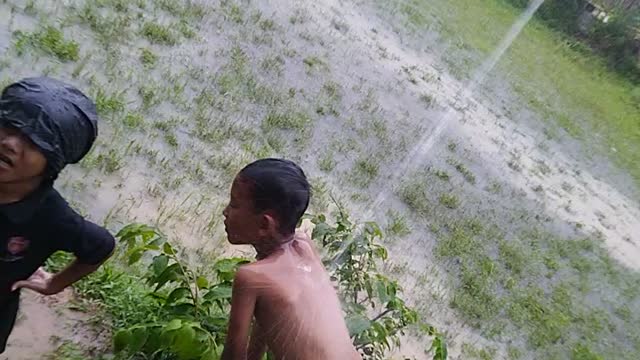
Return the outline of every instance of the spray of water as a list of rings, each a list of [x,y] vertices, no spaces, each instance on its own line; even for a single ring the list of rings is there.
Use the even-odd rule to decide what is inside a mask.
[[[397,185],[400,178],[423,163],[429,152],[437,142],[452,120],[461,115],[459,112],[451,107],[448,107],[439,117],[437,126],[430,132],[422,135],[415,146],[411,150],[386,183],[386,185],[365,213],[365,219],[369,219],[374,215],[374,211],[380,207],[392,194],[394,189]],[[487,76],[493,69],[538,9],[543,4],[544,0],[532,0],[527,9],[523,12],[500,42],[496,48],[482,64],[474,71],[470,81],[463,87],[457,97],[458,101],[464,101],[471,98],[475,89],[484,82]]]

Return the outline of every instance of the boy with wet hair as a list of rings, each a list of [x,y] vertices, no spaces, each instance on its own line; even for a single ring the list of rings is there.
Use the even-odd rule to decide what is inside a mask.
[[[26,288],[44,295],[56,294],[88,274],[95,271],[113,252],[116,243],[107,230],[88,221],[74,211],[53,187],[53,183],[62,169],[68,164],[78,163],[90,149],[97,135],[97,116],[95,104],[74,86],[49,78],[41,77],[24,79],[6,87],[0,96],[0,353],[4,352],[7,340],[13,328],[19,306],[20,288]],[[51,254],[59,250],[70,252],[77,258],[64,269],[56,274],[49,274],[40,268]]]
[[[239,172],[232,184],[229,204],[224,211],[226,231],[230,244],[251,244],[257,252],[257,261],[239,268],[234,279],[229,327],[222,360],[260,360],[267,349],[278,360],[290,359],[303,360],[312,359],[335,360],[361,359],[350,339],[336,292],[324,267],[310,240],[304,235],[295,233],[296,225],[306,210],[310,200],[310,186],[303,171],[294,162],[278,159],[264,159],[251,163]]]

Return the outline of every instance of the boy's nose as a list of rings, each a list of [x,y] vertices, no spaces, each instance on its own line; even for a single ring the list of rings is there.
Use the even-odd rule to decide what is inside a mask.
[[[22,139],[18,136],[10,134],[4,137],[0,140],[0,144],[2,151],[7,152],[11,154],[18,154],[22,146]]]

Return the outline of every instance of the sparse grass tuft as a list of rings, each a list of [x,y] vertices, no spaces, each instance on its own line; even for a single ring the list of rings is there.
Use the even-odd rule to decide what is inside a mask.
[[[446,171],[437,169],[435,170],[433,170],[433,174],[438,178],[444,181],[448,181],[450,180],[450,176]]]
[[[72,40],[66,40],[63,35],[62,31],[52,26],[47,26],[33,33],[28,33],[17,30],[14,34],[15,41],[14,45],[18,54],[22,54],[26,51],[27,47],[32,47],[51,55],[62,61],[77,61],[79,58],[79,44]]]
[[[144,119],[142,115],[139,113],[127,113],[123,119],[123,123],[128,127],[132,128],[136,128],[140,126],[144,123]]]
[[[157,64],[159,57],[153,52],[149,49],[147,48],[143,48],[142,50],[141,48],[140,60],[143,65],[148,68],[154,68]]]
[[[476,184],[476,179],[474,174],[462,163],[452,158],[450,158],[446,161],[451,165],[463,176],[466,181],[472,184]]]
[[[306,113],[290,111],[285,112],[270,112],[265,118],[262,123],[262,127],[267,130],[271,129],[290,130],[303,131],[309,123],[310,125],[311,119]]]
[[[411,228],[407,221],[405,217],[398,212],[394,211],[389,211],[388,215],[389,219],[387,223],[386,229],[387,235],[398,237],[402,237],[411,234]]]
[[[175,135],[176,134],[174,134],[170,132],[166,132],[164,136],[165,141],[172,147],[174,147],[174,148],[178,146],[178,141]]]
[[[320,170],[324,172],[330,172],[335,168],[336,164],[334,157],[332,152],[327,152],[324,154],[325,155],[318,158],[318,165]]]
[[[353,171],[352,175],[352,179],[354,183],[360,186],[366,187],[377,177],[379,169],[378,165],[371,158],[367,158],[356,161]]]
[[[307,69],[307,73],[310,73],[315,70],[326,70],[328,67],[326,63],[323,60],[316,56],[311,56],[303,59],[303,63]]]
[[[458,197],[454,194],[442,194],[439,198],[439,200],[440,204],[441,204],[447,208],[451,209],[455,209],[459,207],[460,205],[460,201]]]
[[[115,93],[109,94],[101,88],[99,88],[94,96],[94,99],[98,113],[101,115],[105,115],[124,111],[125,107],[124,93]]]
[[[177,37],[173,31],[170,27],[159,24],[155,22],[148,21],[143,24],[141,31],[142,35],[146,38],[151,42],[156,44],[165,45],[175,45],[178,41]]]
[[[435,106],[435,101],[434,97],[428,94],[424,93],[420,95],[420,99],[422,103],[424,103],[427,108],[429,108],[433,107],[434,104]]]
[[[430,204],[431,202],[427,195],[424,183],[418,179],[412,179],[402,184],[398,192],[399,195],[402,200],[407,206],[421,215],[426,216],[430,214],[431,210]]]

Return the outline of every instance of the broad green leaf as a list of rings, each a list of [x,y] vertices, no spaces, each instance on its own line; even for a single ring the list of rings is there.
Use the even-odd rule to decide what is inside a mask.
[[[168,265],[169,259],[166,255],[159,255],[155,257],[154,257],[152,265],[153,273],[157,276],[158,276],[166,269]]]
[[[171,306],[168,306],[169,310],[174,314],[181,315],[193,315],[192,313],[195,308],[195,306],[191,303],[183,303],[175,305]]]
[[[204,289],[208,287],[209,286],[209,282],[208,281],[205,277],[201,276],[198,276],[196,280],[196,284],[199,290],[200,289]]]
[[[141,350],[145,344],[149,336],[148,328],[137,328],[132,331],[132,336],[129,348],[130,348],[133,353],[137,352]]]
[[[174,255],[175,253],[175,252],[172,246],[168,243],[164,243],[163,248],[164,253],[170,255]]]
[[[347,327],[348,327],[350,336],[352,337],[356,336],[369,329],[372,325],[371,321],[367,318],[363,316],[359,315],[354,315],[346,319]]]
[[[155,281],[156,283],[156,287],[154,291],[157,291],[167,283],[171,281],[176,281],[179,277],[179,273],[180,269],[178,264],[174,263],[166,268],[158,277]]]
[[[129,254],[128,259],[128,264],[131,265],[139,261],[142,256],[144,253],[144,249],[142,248],[137,248]]]
[[[199,355],[198,345],[195,340],[196,335],[195,331],[192,327],[188,326],[184,326],[176,331],[176,332],[172,348],[178,355],[180,359],[191,359]]]
[[[186,298],[190,295],[190,289],[189,289],[185,287],[180,287],[175,289],[169,294],[169,295],[166,300],[166,304],[168,305],[172,304],[181,299]]]
[[[217,349],[212,347],[213,348],[208,349],[205,353],[204,352],[200,358],[200,360],[218,360],[220,355],[218,354]]]
[[[176,330],[182,327],[182,320],[180,319],[173,319],[164,327],[165,331],[171,331]]]
[[[130,331],[128,330],[120,330],[113,336],[114,350],[115,352],[119,352],[127,348],[132,341],[132,335]]]
[[[214,287],[210,288],[210,290],[204,295],[204,299],[212,301],[224,299],[230,299],[232,294],[232,286],[224,284],[222,285],[218,285]]]

